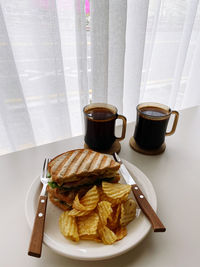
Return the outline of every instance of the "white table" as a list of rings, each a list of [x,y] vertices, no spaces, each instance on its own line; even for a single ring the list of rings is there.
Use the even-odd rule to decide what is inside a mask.
[[[148,235],[137,247],[122,255],[113,259],[96,262],[84,262],[72,260],[58,255],[47,247],[43,246],[42,256],[40,259],[27,256],[27,252],[31,233],[25,218],[25,213],[24,209],[26,193],[31,183],[40,172],[44,157],[51,157],[67,150],[83,147],[83,136],[77,137],[6,155],[0,157],[1,183],[0,191],[1,193],[0,210],[1,214],[0,241],[0,267],[20,267],[24,266],[33,267],[69,266],[71,267],[80,266],[84,267],[94,266],[98,267],[117,266],[128,266],[141,267],[145,266],[160,267],[186,267],[190,266],[194,267],[199,266],[200,236],[200,210],[199,208],[200,198],[200,106],[180,111],[180,118],[176,133],[172,136],[166,138],[167,149],[162,155],[154,156],[146,156],[138,153],[132,150],[129,145],[129,139],[133,133],[134,123],[129,124],[127,131],[126,138],[121,144],[121,149],[120,156],[134,164],[146,174],[151,181],[156,191],[158,202],[158,213],[168,230],[164,233],[155,233],[151,231]]]

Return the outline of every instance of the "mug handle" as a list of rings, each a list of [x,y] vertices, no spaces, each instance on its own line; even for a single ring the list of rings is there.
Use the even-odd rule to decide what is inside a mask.
[[[174,134],[174,133],[176,129],[179,116],[179,113],[176,111],[172,111],[172,113],[170,113],[175,115],[173,124],[172,128],[170,132],[166,132],[166,134],[164,135],[168,136]]]
[[[124,139],[125,138],[126,130],[126,117],[122,115],[118,115],[117,119],[121,119],[123,122],[122,128],[122,132],[121,137],[117,137],[115,138],[119,141]]]

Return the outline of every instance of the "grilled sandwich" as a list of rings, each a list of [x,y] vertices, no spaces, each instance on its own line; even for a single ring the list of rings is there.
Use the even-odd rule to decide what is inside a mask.
[[[95,184],[97,184],[104,180],[112,182],[118,182],[120,178],[118,171],[120,165],[116,162],[110,157],[104,154],[100,153],[87,149],[78,149],[76,150],[68,151],[52,159],[48,165],[48,170],[51,176],[48,188],[47,189],[49,193],[49,198],[55,205],[64,210],[70,209],[76,194],[83,195],[90,188]]]

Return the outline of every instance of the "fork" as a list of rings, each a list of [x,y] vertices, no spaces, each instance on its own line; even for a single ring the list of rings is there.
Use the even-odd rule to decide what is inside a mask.
[[[36,214],[30,242],[29,246],[28,255],[32,256],[37,257],[39,258],[41,255],[43,238],[45,221],[46,211],[46,207],[48,198],[46,190],[47,184],[48,186],[48,180],[49,182],[47,167],[48,169],[48,164],[50,160],[45,158],[44,162],[43,167],[42,173],[40,177],[40,180],[43,185],[42,190],[40,195]]]

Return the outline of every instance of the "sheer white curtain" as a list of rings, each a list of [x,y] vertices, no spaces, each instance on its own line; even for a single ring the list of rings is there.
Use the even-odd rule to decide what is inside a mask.
[[[200,37],[200,11],[199,0],[176,0],[172,1],[166,0],[158,0],[154,1],[150,1],[149,8],[144,56],[142,79],[141,88],[140,101],[149,101],[153,100],[169,105],[173,108],[179,109],[200,104],[200,92],[198,88],[198,85],[200,66],[198,58],[199,57]]]
[[[92,67],[92,88],[94,92],[93,101],[106,101],[117,106],[119,110],[127,117],[129,121],[135,120],[135,108],[138,102],[152,101],[166,104],[173,108],[179,109],[200,104],[200,92],[198,86],[200,67],[199,59],[200,53],[200,13],[199,0],[126,0],[122,1],[118,0],[103,1],[93,0],[91,14],[91,33]]]
[[[200,13],[199,0],[62,0],[0,0],[0,126],[0,154],[54,141],[83,133],[82,107],[91,101],[96,102],[107,102],[118,107],[119,113],[123,113],[130,121],[135,120],[135,107],[139,102],[148,101],[161,102],[177,109],[200,104],[200,91],[198,87],[200,74]]]
[[[13,151],[58,140],[64,138],[82,133],[81,111],[83,106],[88,103],[87,68],[87,57],[86,53],[87,49],[85,25],[86,21],[84,10],[84,1],[52,0],[2,0],[0,8],[0,63],[0,136],[0,152],[4,153]]]

